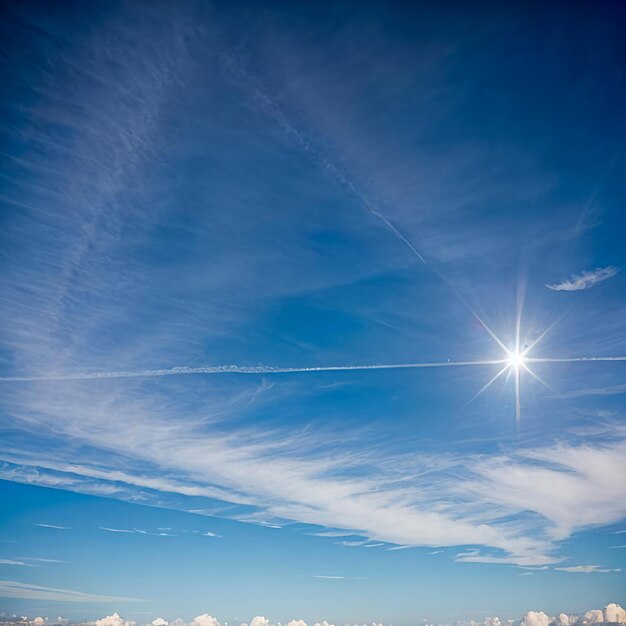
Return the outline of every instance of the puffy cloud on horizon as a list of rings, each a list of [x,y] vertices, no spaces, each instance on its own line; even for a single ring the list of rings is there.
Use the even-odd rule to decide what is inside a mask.
[[[548,615],[541,611],[537,612],[533,611],[528,611],[524,616],[522,622],[522,626],[548,626],[552,621]]]
[[[559,282],[554,284],[546,284],[546,287],[554,291],[575,291],[587,289],[613,277],[619,272],[619,269],[613,266],[608,266],[604,268],[598,268],[588,271],[584,271],[579,274],[572,274],[568,279],[563,279]]]
[[[528,611],[521,620],[520,626],[594,626],[602,624],[626,624],[626,611],[618,603],[610,603],[603,609],[591,609],[580,615],[561,613],[557,617],[552,617],[542,611]],[[149,623],[153,626],[222,626],[218,619],[205,613],[195,617],[191,622],[178,618],[170,622],[160,617]],[[112,615],[90,622],[82,622],[86,626],[136,626],[136,622],[123,619],[116,611]],[[502,626],[507,623],[512,624],[513,620],[501,620],[498,616],[488,617],[481,623],[471,620],[467,622],[472,626]],[[269,619],[262,616],[256,616],[248,623],[241,626],[276,626]],[[19,623],[28,623],[34,626],[45,626],[48,622],[48,618],[37,617],[29,622],[24,617]],[[308,626],[307,622],[301,619],[292,619],[283,626]],[[325,620],[316,622],[312,626],[335,626]],[[384,626],[373,622],[371,626]],[[61,623],[60,617],[57,623]]]
[[[136,622],[135,621],[125,620],[116,612],[111,615],[95,621],[91,623],[94,626],[135,626]]]

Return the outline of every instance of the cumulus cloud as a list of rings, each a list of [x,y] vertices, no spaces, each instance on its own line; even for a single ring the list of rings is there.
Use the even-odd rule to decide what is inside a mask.
[[[103,618],[99,620],[93,621],[93,626],[135,626],[136,622],[123,619],[118,613],[114,613],[111,615]]]
[[[528,611],[524,616],[522,622],[522,626],[549,626],[551,620],[549,616],[543,612]]]
[[[613,603],[607,605],[604,612],[605,614],[605,621],[626,624],[626,610],[622,608],[619,604]]]
[[[210,615],[206,613],[195,617],[189,626],[221,626],[218,620]]]
[[[609,266],[604,268],[598,268],[588,271],[584,271],[579,274],[572,274],[569,278],[561,280],[560,282],[552,284],[546,284],[546,287],[555,291],[575,291],[587,289],[613,277],[618,273],[619,269],[613,266]]]
[[[159,617],[152,621],[152,626],[168,626],[168,621],[164,620],[164,619]]]

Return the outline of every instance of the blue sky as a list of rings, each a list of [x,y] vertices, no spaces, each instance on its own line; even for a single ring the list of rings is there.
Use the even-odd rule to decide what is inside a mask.
[[[283,621],[294,618],[403,624],[520,616],[525,610],[574,611],[626,600],[626,485],[624,205],[624,7],[605,2],[550,5],[355,3],[209,3],[205,2],[9,3],[2,9],[2,119],[0,355],[1,446],[0,609],[89,620],[115,610],[140,621],[208,613],[238,623],[261,613]],[[524,364],[511,364],[509,350],[523,355]]]

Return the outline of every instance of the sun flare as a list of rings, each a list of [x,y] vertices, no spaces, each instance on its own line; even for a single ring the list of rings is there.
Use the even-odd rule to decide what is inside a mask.
[[[525,353],[516,351],[510,351],[508,355],[507,361],[509,366],[516,369],[523,367],[525,364]]]

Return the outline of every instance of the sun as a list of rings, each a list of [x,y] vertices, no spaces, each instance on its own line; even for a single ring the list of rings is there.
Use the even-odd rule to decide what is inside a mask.
[[[525,365],[525,353],[517,351],[509,351],[508,353],[507,360],[508,366],[515,369],[519,369]]]

